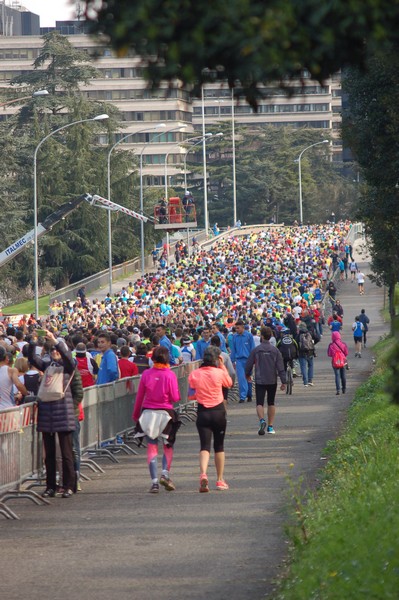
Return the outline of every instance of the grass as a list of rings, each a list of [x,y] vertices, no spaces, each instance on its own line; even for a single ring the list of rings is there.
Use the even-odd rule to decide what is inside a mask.
[[[21,303],[3,307],[3,314],[30,314],[35,312],[34,300],[29,300]],[[39,298],[39,312],[41,315],[45,315],[48,313],[49,303],[49,295]]]
[[[386,361],[393,342],[391,338],[379,343],[375,349],[378,357],[376,370],[367,382],[360,387],[349,410],[348,421],[343,435],[328,445],[329,460],[322,474],[322,483],[319,489],[303,498],[299,506],[296,497],[295,518],[288,528],[292,541],[292,560],[288,573],[272,600],[386,600],[399,598],[399,468],[399,410],[382,391],[387,376]]]

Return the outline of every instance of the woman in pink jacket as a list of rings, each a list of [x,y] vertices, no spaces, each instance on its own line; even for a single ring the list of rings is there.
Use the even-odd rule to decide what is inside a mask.
[[[170,370],[168,349],[159,345],[154,351],[152,358],[154,365],[151,369],[145,370],[141,376],[133,412],[133,419],[137,424],[136,428],[140,435],[147,435],[147,459],[152,483],[149,493],[159,493],[159,483],[168,491],[175,491],[175,486],[170,477],[170,473],[173,457],[173,447],[177,431],[180,424],[173,405],[180,400],[178,382],[175,373]],[[162,473],[158,482],[158,437],[163,437]]]
[[[332,331],[332,340],[328,347],[327,353],[332,359],[332,367],[335,375],[336,395],[340,395],[340,383],[342,387],[342,393],[345,394],[346,390],[346,377],[345,368],[347,365],[348,348],[345,342],[341,341],[341,336],[339,331]]]
[[[192,372],[189,376],[189,385],[195,392],[195,396],[198,403],[198,411],[196,423],[200,439],[200,492],[209,492],[209,486],[207,473],[210,455],[212,435],[214,448],[217,476],[216,489],[221,491],[230,489],[223,477],[225,460],[224,441],[226,426],[226,411],[222,388],[232,386],[233,382],[224,365],[219,348],[213,346],[209,346],[204,350],[203,363],[200,368]]]

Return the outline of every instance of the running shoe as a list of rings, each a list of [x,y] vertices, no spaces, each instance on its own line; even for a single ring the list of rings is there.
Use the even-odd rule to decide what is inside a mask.
[[[153,483],[150,488],[149,493],[159,493],[159,484],[157,483]]]
[[[202,474],[200,478],[200,486],[199,491],[200,493],[204,493],[209,492],[209,484],[208,479],[206,474]]]
[[[66,489],[62,494],[62,498],[69,498],[73,496],[73,491],[70,489]]]
[[[275,430],[274,430],[273,426],[270,426],[270,424],[267,428],[267,433],[270,434],[275,434]]]
[[[229,489],[229,485],[223,480],[221,480],[216,482],[216,489],[220,491],[224,491]]]
[[[265,435],[266,424],[265,420],[262,420],[260,423],[258,431],[258,435],[262,436]]]
[[[313,382],[309,382],[308,384],[309,386],[313,386],[314,385]]]
[[[160,479],[160,484],[168,491],[173,491],[176,489],[174,484],[172,480],[164,475],[162,475]]]
[[[40,495],[45,498],[50,497],[55,497],[56,493],[55,490],[51,489],[52,488],[48,488]]]

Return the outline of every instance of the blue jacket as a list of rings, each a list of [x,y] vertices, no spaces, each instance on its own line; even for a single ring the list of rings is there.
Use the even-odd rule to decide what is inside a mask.
[[[119,379],[119,373],[118,360],[116,355],[112,349],[108,349],[103,355],[100,365],[97,380],[97,385],[99,385],[112,382]]]
[[[175,357],[173,355],[172,348],[172,344],[171,342],[165,334],[160,340],[160,345],[168,349],[169,353],[169,364],[171,365],[175,365],[176,363]]]
[[[235,333],[232,338],[231,343],[231,355],[230,357],[233,363],[240,359],[247,359],[255,346],[253,337],[251,333],[245,330],[242,334]]]
[[[220,350],[223,352],[227,352],[226,343],[226,341],[222,333],[220,331],[216,334],[220,339],[221,343],[220,346]]]
[[[210,338],[207,343],[204,339],[205,338],[201,338],[197,341],[196,348],[196,360],[202,360],[203,358],[205,349],[210,345]]]

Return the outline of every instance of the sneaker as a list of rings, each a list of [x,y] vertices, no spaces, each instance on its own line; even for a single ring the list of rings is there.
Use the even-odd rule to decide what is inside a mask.
[[[261,435],[265,435],[266,424],[265,420],[261,420],[260,423],[258,431],[258,435],[263,436]]]
[[[72,496],[73,496],[73,491],[70,489],[66,489],[62,494],[62,498],[68,498]]]
[[[40,495],[45,498],[50,497],[55,497],[56,493],[55,490],[51,489],[52,488],[48,488]]]
[[[314,385],[313,382],[309,382],[308,384],[309,386],[313,386]]]
[[[336,395],[340,395],[340,391],[338,389],[336,392]]]
[[[346,389],[342,389],[342,394],[345,394],[346,393]]]
[[[209,486],[208,479],[206,474],[202,474],[200,478],[200,486],[199,491],[200,493],[204,493],[209,492]]]
[[[157,483],[153,483],[150,488],[149,493],[159,493],[159,484]]]
[[[82,487],[81,486],[80,481],[77,482],[76,490],[77,492],[81,492],[82,491]]]
[[[270,434],[275,434],[275,430],[274,430],[273,426],[270,426],[270,424],[267,428],[267,433]]]
[[[358,357],[361,358],[361,353],[358,353]]]
[[[247,402],[252,402],[252,396],[248,396],[247,398]]]
[[[304,387],[308,387],[308,384],[304,384]]]
[[[220,491],[228,490],[229,489],[229,485],[223,480],[221,480],[216,482],[216,489]]]
[[[173,491],[176,489],[174,484],[170,478],[163,475],[162,475],[160,479],[160,484],[168,491]]]

